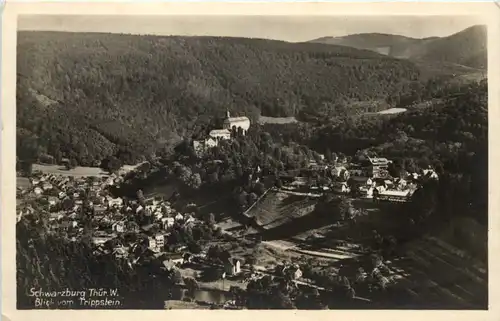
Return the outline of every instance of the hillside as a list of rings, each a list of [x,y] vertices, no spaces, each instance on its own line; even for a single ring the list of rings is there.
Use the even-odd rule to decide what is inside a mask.
[[[408,58],[410,57],[409,53],[411,48],[421,45],[422,42],[427,40],[419,39],[398,35],[375,33],[364,33],[362,34],[356,34],[340,37],[324,37],[312,40],[309,42],[317,43],[321,43],[333,45],[339,45],[374,51],[378,53],[395,57]],[[429,40],[433,40],[435,38],[429,38]]]
[[[397,35],[381,34],[377,33],[355,34],[342,37],[325,37],[309,41],[313,43],[320,43],[334,45],[339,45],[368,50],[394,57],[410,59],[418,61],[456,64],[479,69],[485,69],[487,62],[487,35],[485,26],[473,26],[462,31],[446,37],[436,37],[420,39],[413,38]]]
[[[58,158],[65,157],[75,158],[80,165],[90,165],[113,154],[126,162],[133,163],[172,145],[183,137],[205,130],[215,117],[221,117],[227,108],[235,115],[247,114],[255,121],[259,115],[285,117],[327,103],[342,101],[383,99],[397,88],[400,83],[420,79],[420,71],[416,65],[410,62],[348,47],[317,44],[298,44],[256,39],[204,37],[171,37],[78,33],[38,32],[19,32],[18,37],[18,53],[17,62],[18,88],[17,93],[18,157],[34,159],[43,152]]]

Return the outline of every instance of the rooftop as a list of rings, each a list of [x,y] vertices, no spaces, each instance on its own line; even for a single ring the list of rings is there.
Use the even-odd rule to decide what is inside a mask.
[[[217,135],[230,134],[230,131],[226,129],[218,129],[214,130],[211,130],[209,134],[210,135]]]
[[[380,192],[381,197],[382,196],[397,196],[401,197],[408,196],[409,194],[409,190],[400,191],[398,190],[386,190],[382,192]]]
[[[242,117],[231,117],[227,118],[228,120],[232,122],[241,121],[249,121],[249,118],[245,116],[240,116]]]
[[[386,164],[390,161],[386,158],[369,158],[369,161],[373,164]]]

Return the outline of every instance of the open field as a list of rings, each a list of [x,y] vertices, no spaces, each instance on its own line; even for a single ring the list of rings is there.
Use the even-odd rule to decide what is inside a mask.
[[[310,213],[314,210],[315,201],[303,196],[299,196],[279,191],[269,191],[267,195],[253,208],[247,214],[250,218],[254,218],[257,225],[264,229],[271,229],[294,220]]]
[[[396,114],[405,112],[408,110],[405,108],[390,108],[390,109],[379,111],[378,114]]]
[[[33,164],[32,171],[40,171],[43,173],[59,175],[80,177],[89,176],[93,176],[100,177],[109,175],[109,173],[97,167],[76,167],[69,170],[64,167],[65,166],[59,165],[37,164]],[[124,165],[120,170],[120,174],[124,174],[135,169],[135,168],[141,164],[135,165]]]
[[[267,124],[265,123],[272,124],[283,124],[294,123],[298,122],[295,117],[274,117],[260,116],[259,119],[259,123],[262,124]]]
[[[93,176],[100,177],[109,175],[110,174],[97,167],[76,167],[72,169],[68,170],[62,165],[57,165],[33,164],[33,171],[40,171],[43,173],[59,175],[80,177],[87,176]]]

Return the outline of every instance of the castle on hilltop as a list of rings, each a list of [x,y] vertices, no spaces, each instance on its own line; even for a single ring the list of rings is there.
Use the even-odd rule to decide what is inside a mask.
[[[242,129],[245,134],[247,130],[248,130],[250,126],[250,122],[249,118],[244,116],[242,117],[230,117],[230,113],[228,110],[226,113],[226,118],[224,119],[223,128],[226,129],[230,130],[234,128],[238,129],[238,127]]]
[[[243,134],[244,136],[250,127],[250,122],[249,118],[245,116],[241,117],[231,117],[229,112],[227,109],[225,120],[224,118],[222,129],[215,129],[210,131],[208,137],[203,140],[193,141],[193,146],[197,154],[201,154],[208,148],[217,146],[219,140],[225,140],[231,138],[231,133],[233,129],[237,130],[241,128]]]
[[[229,139],[231,136],[231,131],[234,129],[238,130],[240,127],[244,135],[250,127],[250,122],[249,118],[244,116],[242,117],[231,117],[229,111],[226,111],[226,116],[223,123],[223,129],[217,129],[210,131],[209,136],[215,139]]]

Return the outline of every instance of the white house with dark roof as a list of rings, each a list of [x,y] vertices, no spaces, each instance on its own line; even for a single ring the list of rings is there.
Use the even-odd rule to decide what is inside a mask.
[[[229,139],[231,138],[231,134],[230,130],[226,129],[214,129],[209,132],[209,136],[213,139],[217,140],[220,139]],[[206,141],[205,142],[206,144]]]
[[[240,273],[241,271],[241,262],[239,259],[235,258],[230,258],[225,262],[224,266],[224,270],[227,276],[228,275],[236,275]]]
[[[223,129],[231,130],[233,127],[237,129],[240,128],[243,130],[243,134],[247,132],[250,126],[250,121],[248,117],[231,117],[229,111],[226,112],[226,117],[224,120],[223,125]]]

